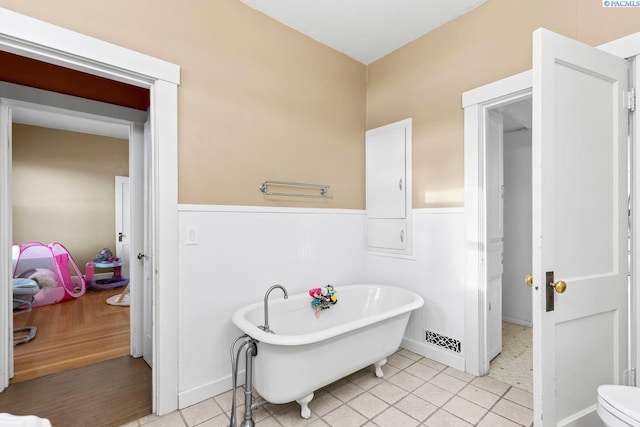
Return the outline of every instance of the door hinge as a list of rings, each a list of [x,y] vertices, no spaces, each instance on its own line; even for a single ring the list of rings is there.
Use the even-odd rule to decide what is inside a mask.
[[[629,111],[634,112],[636,109],[636,93],[635,88],[632,88],[627,94],[627,107]]]

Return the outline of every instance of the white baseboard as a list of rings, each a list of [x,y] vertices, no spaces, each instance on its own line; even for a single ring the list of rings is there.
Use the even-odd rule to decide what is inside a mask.
[[[443,350],[431,345],[408,339],[404,337],[401,343],[401,347],[443,364],[445,364],[461,371],[465,371],[465,361],[463,356],[455,354],[449,351]]]
[[[527,327],[532,327],[532,322],[530,321],[515,318],[503,316],[503,321],[506,322],[515,324]]]
[[[95,273],[94,276],[95,280],[109,279],[110,278],[113,276],[113,273]],[[72,276],[72,280],[74,281],[78,280],[78,276],[76,275],[77,276]],[[85,277],[86,279],[86,276],[82,276]]]
[[[183,409],[190,406],[228,391],[232,389],[232,375],[228,375],[224,377],[184,391],[179,392],[178,399],[178,409]],[[237,387],[244,385],[245,374],[245,370],[238,370],[238,378]],[[243,405],[245,401],[237,402],[238,406]]]

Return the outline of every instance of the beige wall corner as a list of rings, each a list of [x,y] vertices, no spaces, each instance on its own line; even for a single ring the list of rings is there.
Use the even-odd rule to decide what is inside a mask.
[[[463,121],[461,93],[530,68],[532,32],[540,26],[596,46],[640,30],[640,8],[603,8],[601,2],[540,0],[491,0],[455,20],[418,39],[367,67],[285,26],[235,0],[217,0],[213,2],[165,2],[116,0],[99,4],[77,0],[44,1],[0,0],[0,6],[172,62],[181,66],[182,80],[179,90],[179,203],[355,208],[364,209],[364,131],[412,116],[413,120],[413,204],[414,208],[463,205]],[[333,201],[267,198],[257,188],[266,179],[329,184]]]

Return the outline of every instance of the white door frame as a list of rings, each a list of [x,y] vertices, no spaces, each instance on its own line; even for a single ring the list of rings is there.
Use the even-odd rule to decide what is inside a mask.
[[[177,88],[180,78],[180,68],[176,65],[10,11],[0,8],[0,50],[150,89],[151,101],[149,112],[152,137],[149,164],[151,171],[151,209],[152,251],[148,255],[153,265],[153,360],[153,412],[161,415],[178,409],[178,263],[177,132]],[[6,143],[0,144],[0,283],[6,282],[0,289],[0,358],[0,391],[8,385],[9,374],[8,370],[10,350],[7,345],[11,315],[9,308],[11,268],[12,222],[10,159],[10,131],[6,128],[0,130],[0,137]],[[4,123],[11,123],[11,109],[5,104],[0,110],[0,117]]]
[[[472,90],[462,94],[462,106],[464,110],[464,164],[466,273],[465,290],[465,370],[473,375],[482,376],[488,373],[490,360],[486,360],[487,337],[486,332],[487,325],[486,300],[486,266],[484,261],[487,257],[486,220],[486,192],[484,186],[485,160],[486,162],[484,125],[488,110],[504,103],[531,96],[532,74],[530,70]],[[638,318],[636,311],[640,304],[637,275],[633,275],[631,283],[630,332],[630,361],[637,370],[636,355],[640,353],[640,330],[635,323]],[[636,33],[597,47],[622,58],[630,58],[640,55],[640,33]],[[640,174],[633,173],[640,167],[640,150],[633,149],[638,141],[637,131],[640,127],[640,114],[635,114],[635,131],[631,149],[632,162],[632,212],[639,208],[640,190]],[[640,239],[640,227],[634,227],[632,241],[634,246],[631,271],[636,271],[635,266],[640,264],[636,247]],[[635,69],[633,83],[640,81],[640,61],[635,60]]]
[[[463,94],[464,122],[464,157],[465,227],[466,245],[465,328],[465,370],[473,375],[480,376],[488,374],[489,364],[487,357],[487,298],[487,265],[488,249],[486,208],[486,158],[485,125],[490,109],[511,102],[530,97],[532,82],[531,71],[527,71]]]

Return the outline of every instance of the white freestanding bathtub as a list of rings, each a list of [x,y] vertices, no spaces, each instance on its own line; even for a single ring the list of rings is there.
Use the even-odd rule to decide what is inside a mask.
[[[248,335],[257,341],[257,353],[253,365],[253,387],[268,402],[278,404],[296,401],[300,404],[302,417],[309,418],[311,413],[308,405],[313,397],[313,392],[324,386],[372,364],[376,366],[376,376],[382,377],[381,366],[386,363],[386,358],[398,349],[404,334],[411,312],[425,304],[421,296],[401,288],[377,285],[350,285],[336,288],[338,303],[316,315],[311,305],[311,297],[306,293],[294,295],[285,300],[281,292],[274,292],[269,299],[269,327],[275,333],[269,333],[257,328],[264,324],[263,300],[240,309],[233,314],[233,323]]]

